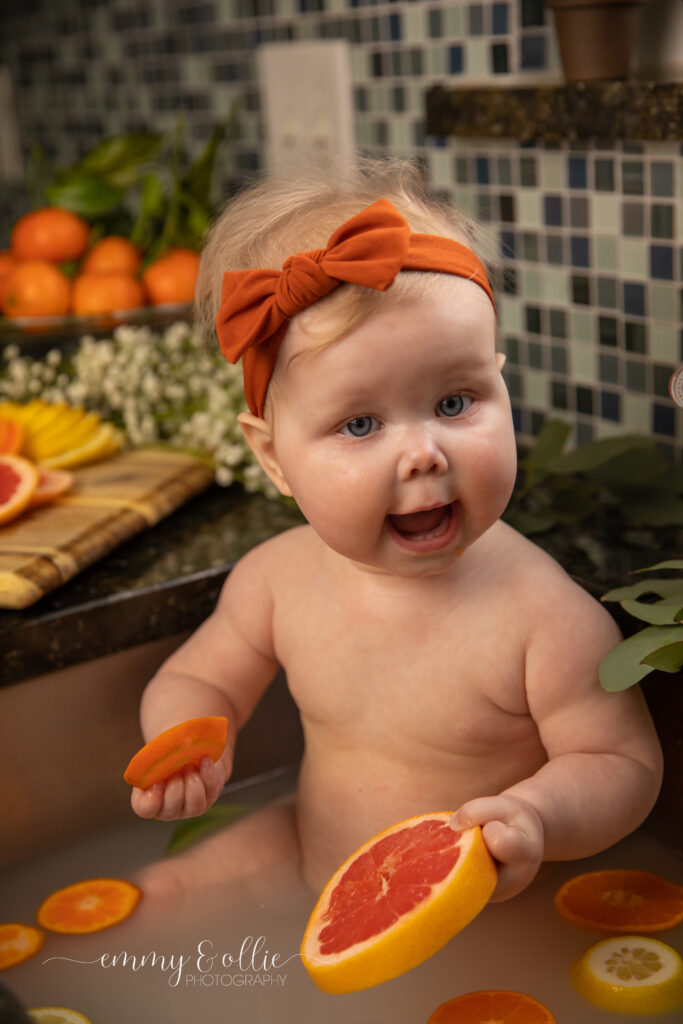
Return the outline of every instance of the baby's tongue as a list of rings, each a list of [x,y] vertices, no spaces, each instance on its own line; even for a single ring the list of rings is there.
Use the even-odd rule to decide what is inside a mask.
[[[389,518],[394,526],[399,532],[407,534],[427,532],[436,528],[442,521],[444,514],[444,507],[438,507],[430,510],[401,515],[401,514],[390,515]]]

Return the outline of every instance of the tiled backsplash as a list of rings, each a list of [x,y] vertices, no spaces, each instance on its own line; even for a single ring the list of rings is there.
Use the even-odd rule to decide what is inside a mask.
[[[424,130],[424,91],[437,82],[453,86],[561,83],[552,19],[541,0],[465,3],[429,0],[66,0],[23,0],[20,6],[0,5],[0,60],[11,68],[25,152],[36,141],[61,163],[74,160],[103,135],[134,129],[173,129],[177,113],[183,110],[192,144],[198,147],[235,98],[240,98],[239,138],[222,166],[225,193],[262,166],[263,149],[255,50],[261,42],[339,38],[349,40],[353,76],[356,143],[363,152],[390,151],[422,159],[432,188],[485,221],[502,251],[505,281],[500,301],[502,343],[509,357],[506,372],[519,433],[528,437],[551,414],[575,424],[577,441],[631,431],[653,433],[680,459],[683,446],[683,413],[669,397],[668,380],[683,357],[681,326],[682,227],[680,209],[683,181],[679,145],[672,143],[521,145],[517,141],[427,137]],[[668,0],[653,0],[652,11]]]

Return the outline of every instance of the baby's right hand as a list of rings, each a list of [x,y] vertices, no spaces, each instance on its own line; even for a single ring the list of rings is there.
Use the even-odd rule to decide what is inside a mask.
[[[210,758],[204,757],[197,769],[191,768],[177,774],[162,782],[156,783],[146,790],[134,787],[131,796],[131,805],[136,814],[144,819],[154,818],[164,821],[169,821],[194,817],[203,813],[216,801],[222,790],[228,774],[223,758],[214,763]]]

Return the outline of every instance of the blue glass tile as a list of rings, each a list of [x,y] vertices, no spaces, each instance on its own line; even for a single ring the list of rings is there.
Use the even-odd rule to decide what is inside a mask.
[[[588,237],[582,236],[571,236],[570,243],[571,264],[575,267],[587,267],[590,265],[589,242]]]
[[[521,44],[520,65],[522,69],[537,69],[544,68],[546,63],[545,46],[545,37],[541,36],[529,36],[521,38]]]
[[[630,282],[625,282],[623,304],[625,314],[635,316],[645,316],[645,288],[642,284]]]
[[[491,30],[494,35],[506,34],[508,31],[508,3],[493,3],[492,8],[492,21]]]
[[[489,184],[490,180],[489,165],[489,160],[487,157],[479,156],[475,158],[476,178],[477,184]]]
[[[617,393],[603,391],[600,396],[601,400],[601,416],[603,419],[610,420],[614,422],[620,422],[621,418],[621,410],[620,395]]]
[[[462,45],[451,45],[448,50],[449,62],[449,69],[450,73],[455,74],[462,73],[463,69],[463,49]]]
[[[568,164],[568,179],[570,188],[583,189],[587,187],[587,162],[585,157],[569,157]]]
[[[664,280],[673,280],[673,247],[668,246],[650,245],[650,273],[653,278]]]
[[[430,136],[430,143],[437,148],[446,148],[448,144],[449,137],[445,136]]]
[[[513,425],[515,433],[520,433],[522,430],[522,413],[520,408],[512,405],[511,409]]]
[[[546,225],[551,226],[562,226],[563,221],[562,200],[562,196],[552,195],[546,195],[544,198],[544,217]]]
[[[653,415],[652,420],[654,433],[671,437],[675,437],[675,407],[672,405],[663,406],[655,403],[652,411]]]
[[[389,16],[390,34],[390,38],[397,41],[402,39],[402,26],[400,14],[393,13]]]
[[[514,232],[508,231],[501,231],[500,235],[501,253],[506,258],[516,258],[516,237]]]

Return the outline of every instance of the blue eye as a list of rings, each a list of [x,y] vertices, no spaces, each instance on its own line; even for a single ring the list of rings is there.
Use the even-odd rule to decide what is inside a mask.
[[[366,416],[360,416],[354,418],[346,423],[342,428],[342,433],[356,437],[365,437],[372,431],[376,423],[374,417]]]
[[[440,415],[448,417],[457,417],[466,409],[471,405],[471,398],[460,394],[454,394],[446,397],[440,401],[437,408]]]

